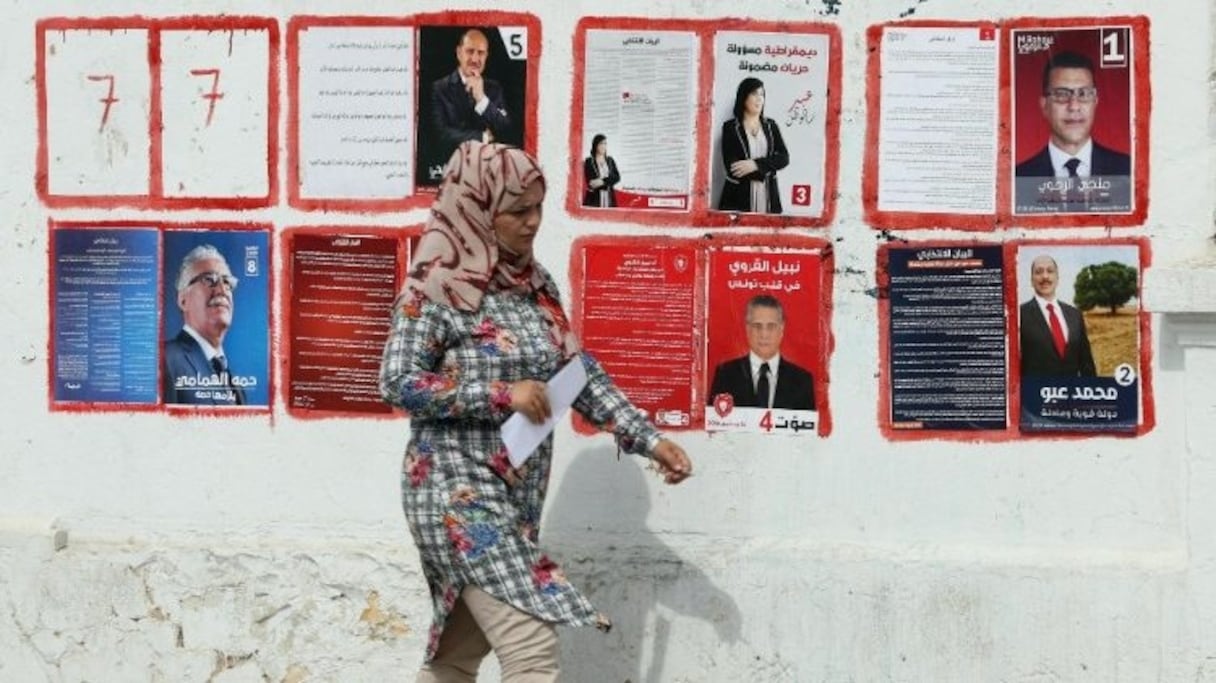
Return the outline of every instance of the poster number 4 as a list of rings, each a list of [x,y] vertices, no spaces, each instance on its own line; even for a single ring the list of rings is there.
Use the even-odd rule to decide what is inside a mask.
[[[1104,29],[1101,32],[1101,67],[1106,68],[1119,68],[1128,66],[1128,44],[1129,30],[1125,28]]]

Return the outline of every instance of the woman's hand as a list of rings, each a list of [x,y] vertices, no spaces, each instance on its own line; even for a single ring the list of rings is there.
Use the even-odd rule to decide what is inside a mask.
[[[601,178],[594,178],[589,182],[589,186],[593,189],[598,189],[604,186],[604,182]]]
[[[668,484],[678,484],[684,480],[692,474],[692,465],[685,451],[676,443],[663,437],[657,444],[651,454],[658,469]]]
[[[551,416],[551,410],[545,383],[534,380],[522,380],[511,385],[511,409],[516,412],[521,413],[533,423],[540,424]]]
[[[759,170],[757,163],[751,159],[744,159],[730,163],[730,169],[731,173],[734,177],[739,178],[752,174]]]

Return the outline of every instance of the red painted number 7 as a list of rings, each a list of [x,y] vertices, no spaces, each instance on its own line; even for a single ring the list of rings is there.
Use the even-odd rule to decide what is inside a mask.
[[[103,131],[108,121],[108,118],[113,104],[119,101],[115,96],[115,79],[113,75],[88,75],[87,80],[95,82],[108,81],[108,91],[106,96],[98,101],[104,104],[103,112],[98,130],[99,133]]]
[[[220,69],[193,69],[190,73],[195,76],[212,76],[212,82],[210,92],[202,94],[202,98],[209,101],[206,122],[207,127],[211,124],[217,101],[225,96],[218,91],[218,83],[220,75]]]

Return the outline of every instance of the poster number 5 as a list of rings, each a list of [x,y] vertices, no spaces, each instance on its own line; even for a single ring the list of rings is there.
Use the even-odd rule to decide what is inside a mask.
[[[526,25],[517,27],[500,27],[499,32],[505,45],[505,51],[510,60],[526,61],[527,57],[527,40],[528,38]]]

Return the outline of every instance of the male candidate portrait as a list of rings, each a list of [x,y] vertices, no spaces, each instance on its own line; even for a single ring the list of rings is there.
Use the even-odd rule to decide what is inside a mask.
[[[435,160],[444,166],[459,143],[469,140],[511,143],[513,121],[505,104],[503,88],[500,83],[484,75],[490,55],[490,44],[487,35],[481,29],[471,28],[463,31],[455,49],[457,67],[455,71],[433,83],[431,95],[431,121],[433,132],[438,138]]]
[[[1020,348],[1022,376],[1065,377],[1092,377],[1096,375],[1095,364],[1082,315],[1077,308],[1059,301],[1056,295],[1059,278],[1058,267],[1054,258],[1040,254],[1031,263],[1030,276],[1035,295],[1020,306]]]
[[[225,258],[214,246],[204,244],[194,248],[183,258],[176,280],[176,302],[182,313],[183,327],[175,337],[163,343],[163,397],[167,404],[242,405],[246,402],[243,388],[232,384],[232,375],[223,348],[223,340],[233,322],[234,305],[233,294],[239,281],[233,276]]]
[[[780,352],[785,323],[782,305],[774,296],[758,295],[749,300],[746,311],[746,335],[749,347],[748,355],[722,362],[715,370],[707,402],[712,405],[716,396],[723,393],[731,394],[736,406],[798,410],[815,410],[815,402],[812,373],[782,358]]]
[[[1095,83],[1093,62],[1077,52],[1065,51],[1050,56],[1042,72],[1039,108],[1050,129],[1048,142],[1038,153],[1016,165],[1015,172],[1016,177],[1055,177],[1130,176],[1130,157],[1126,154],[1103,146],[1093,139],[1092,130],[1099,101],[1099,93]]]

